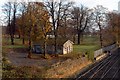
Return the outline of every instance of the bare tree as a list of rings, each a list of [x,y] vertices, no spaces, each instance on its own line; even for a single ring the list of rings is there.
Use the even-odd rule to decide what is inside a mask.
[[[7,26],[9,31],[8,31],[11,37],[11,44],[13,44],[12,39],[12,33],[11,20],[12,7],[12,6],[11,2],[7,2],[9,3],[5,3],[3,7],[3,12],[4,12],[6,16],[5,15],[5,19],[7,19],[8,26],[7,24]]]
[[[46,4],[47,7],[50,15],[51,17],[53,29],[53,33],[55,37],[54,40],[54,44],[55,48],[54,53],[58,52],[57,51],[57,47],[56,49],[57,44],[58,32],[59,27],[61,26],[60,23],[60,22],[64,15],[65,16],[66,16],[66,12],[70,6],[70,3],[66,2],[68,3],[64,3],[67,1],[61,0],[59,2],[52,0],[49,1],[47,1]],[[65,5],[67,5],[66,7],[65,9]],[[64,9],[64,10],[63,11],[63,9]]]
[[[82,4],[80,8],[78,7],[74,7],[73,11],[72,9],[72,15],[74,16],[72,16],[75,28],[77,31],[77,36],[78,36],[77,40],[77,44],[80,44],[81,37],[86,28],[89,27],[88,25],[90,18],[91,14],[89,14],[89,9],[85,7],[84,7]]]
[[[14,45],[14,38],[16,25],[16,15],[18,3],[14,2],[13,3],[13,24],[11,24],[12,29],[10,30],[12,30],[11,34],[12,32],[11,37],[12,45]]]
[[[22,25],[20,27],[22,39],[22,43],[25,44],[25,13],[27,9],[27,3],[23,2],[22,1],[20,10],[22,14],[21,13],[22,19]]]
[[[18,3],[16,2],[9,2],[5,4],[3,8],[4,12],[6,15],[7,20],[8,22],[9,32],[11,39],[11,44],[14,45],[14,37],[16,25],[16,16]]]
[[[119,29],[120,25],[120,14],[119,14],[112,12],[110,13],[108,13],[108,18],[109,22],[107,23],[109,23],[107,27],[108,27],[108,32],[110,36],[113,36],[112,40],[113,38],[114,40],[118,45],[120,41],[120,36],[119,38],[120,32],[120,27]]]
[[[105,26],[106,28],[107,22],[107,17],[106,19],[107,13],[107,9],[100,5],[98,5],[98,6],[94,8],[94,14],[95,22],[99,29],[99,33],[100,43],[101,48],[103,47],[103,43],[102,32],[102,28],[103,30]]]

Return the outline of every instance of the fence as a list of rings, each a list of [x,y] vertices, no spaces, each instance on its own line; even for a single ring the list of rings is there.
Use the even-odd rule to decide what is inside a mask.
[[[94,51],[94,58],[95,58],[103,54],[103,49],[99,49],[99,50]]]
[[[95,58],[101,55],[106,51],[110,51],[116,48],[118,46],[116,44],[112,44],[112,45],[104,47],[98,50],[94,51],[94,58]]]

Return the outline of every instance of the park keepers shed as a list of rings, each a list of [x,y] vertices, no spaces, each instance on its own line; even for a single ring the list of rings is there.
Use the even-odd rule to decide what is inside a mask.
[[[57,43],[57,47],[56,45],[57,51],[56,53],[59,54],[67,54],[72,52],[73,50],[73,45],[74,43],[70,40],[62,40],[58,42]],[[52,41],[48,42],[47,47],[47,53],[49,54],[53,54],[54,52],[54,48],[53,41],[51,42]],[[38,44],[40,45],[36,45],[41,47],[41,49],[37,50],[38,49],[35,49],[36,48],[38,48],[34,46],[34,47],[34,49],[38,51],[35,51],[36,52],[44,53],[40,51],[43,51],[42,48],[42,45]]]
[[[63,44],[63,49],[62,47],[63,54],[71,53],[73,50],[73,42],[69,40],[68,40],[64,43]]]

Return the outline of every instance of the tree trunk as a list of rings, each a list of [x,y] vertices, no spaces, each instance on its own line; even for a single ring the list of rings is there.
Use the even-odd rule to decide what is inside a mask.
[[[18,36],[19,40],[21,37],[19,32],[19,38]]]
[[[29,39],[29,47],[28,58],[31,58],[31,39]]]
[[[28,34],[29,38],[29,49],[28,58],[31,58],[31,27],[30,25],[29,32],[29,36]]]
[[[73,35],[73,42],[76,43],[75,39],[75,35]]]
[[[21,25],[22,29],[21,27],[22,35],[22,44],[25,44],[25,38],[24,40],[25,36],[25,31],[24,27],[27,27],[23,25],[25,25],[24,18],[22,15],[22,27]],[[22,12],[22,14],[23,14],[23,13]]]
[[[9,32],[11,40],[11,45],[14,45],[14,36],[13,32],[12,25],[11,26],[9,22]]]
[[[102,38],[102,34],[100,29],[100,42],[101,48],[103,47],[102,40],[103,42]]]
[[[16,4],[14,2],[14,6],[13,17],[13,22],[11,26],[11,33],[10,31],[11,35],[11,44],[14,45],[14,37],[16,24]]]
[[[80,43],[80,32],[78,32],[78,46]]]
[[[55,32],[55,43],[54,41],[55,50],[54,52],[56,55],[57,51],[57,36]]]
[[[24,34],[23,32],[22,39],[22,44],[25,44],[25,41]]]
[[[44,58],[46,58],[47,48],[46,40],[44,40]]]
[[[9,35],[11,36],[11,45],[14,45],[14,35],[13,34]]]
[[[103,43],[102,36],[102,29],[100,23],[100,19],[98,24],[100,31],[99,36],[100,40],[100,44],[101,48],[103,47]]]
[[[81,33],[81,36],[80,41],[83,42],[83,33]]]
[[[22,43],[25,44],[25,40],[23,36]]]

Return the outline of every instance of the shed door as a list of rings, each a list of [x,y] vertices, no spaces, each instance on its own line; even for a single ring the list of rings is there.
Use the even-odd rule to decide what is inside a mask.
[[[35,52],[37,53],[41,53],[41,49],[40,45],[34,45]]]

